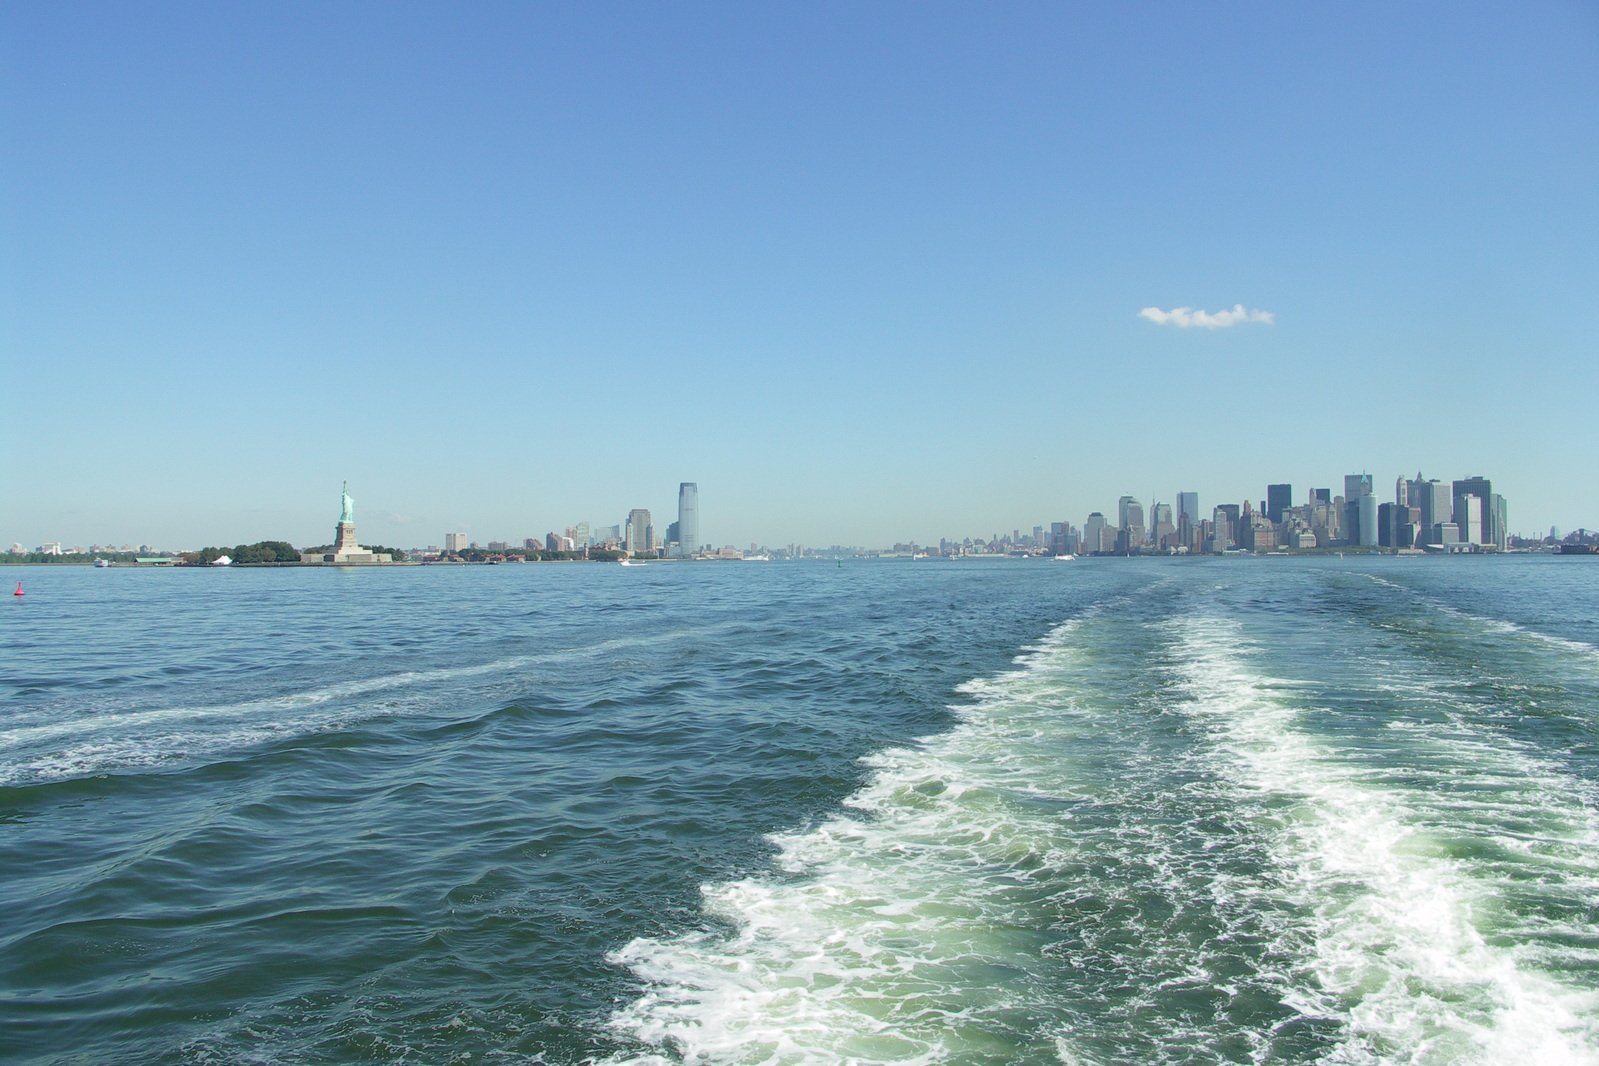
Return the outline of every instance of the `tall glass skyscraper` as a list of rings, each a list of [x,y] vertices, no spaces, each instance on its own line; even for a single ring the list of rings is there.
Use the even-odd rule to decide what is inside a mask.
[[[697,483],[680,483],[678,503],[678,526],[679,553],[686,558],[697,553],[701,547],[698,508],[698,496]]]

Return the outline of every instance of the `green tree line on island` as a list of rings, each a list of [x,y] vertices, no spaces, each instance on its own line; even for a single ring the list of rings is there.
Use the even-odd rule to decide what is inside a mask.
[[[241,544],[231,548],[221,547],[208,547],[192,552],[182,553],[181,558],[187,565],[208,565],[225,554],[236,564],[296,563],[300,562],[300,552],[287,542],[276,540],[265,540],[247,545]]]

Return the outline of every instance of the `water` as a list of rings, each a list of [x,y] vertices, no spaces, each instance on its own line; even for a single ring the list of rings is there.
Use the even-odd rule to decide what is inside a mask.
[[[1000,561],[195,571],[7,569],[30,593],[0,615],[0,1061],[34,1063],[723,1063],[1599,1063],[1599,567],[1579,558],[1460,558]]]

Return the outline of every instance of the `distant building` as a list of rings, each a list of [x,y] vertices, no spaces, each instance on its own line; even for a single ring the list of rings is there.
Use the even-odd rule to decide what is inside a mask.
[[[1376,496],[1370,492],[1358,497],[1356,507],[1358,518],[1356,543],[1363,547],[1377,547],[1379,534],[1378,523],[1378,506]]]
[[[1096,511],[1091,513],[1086,519],[1083,529],[1082,542],[1084,551],[1090,553],[1108,550],[1114,550],[1114,540],[1110,548],[1104,547],[1104,538],[1107,527],[1106,519],[1102,513]]]
[[[1342,539],[1349,544],[1372,545],[1376,545],[1375,516],[1375,505],[1372,509],[1370,529],[1362,532],[1361,525],[1362,505],[1360,501],[1373,493],[1373,478],[1369,473],[1346,475],[1344,479]]]
[[[1412,492],[1412,505],[1420,507],[1420,523],[1425,534],[1424,543],[1437,545],[1443,543],[1436,539],[1440,526],[1450,521],[1453,509],[1451,487],[1435,479],[1421,482],[1418,474],[1418,482],[1412,484],[1412,490],[1419,489],[1419,501],[1416,492]]]
[[[1135,550],[1144,544],[1144,518],[1142,505],[1133,496],[1122,496],[1118,502],[1118,530],[1127,534],[1112,550]]]
[[[653,529],[650,510],[641,508],[630,510],[626,524],[623,545],[626,550],[635,554],[653,551]]]
[[[680,553],[684,556],[692,556],[698,552],[702,543],[699,519],[699,505],[697,483],[680,483],[678,503],[677,537],[668,539],[676,540],[680,547]]]
[[[464,532],[446,532],[445,537],[445,550],[454,554],[467,549],[469,545],[468,535]]]
[[[1480,532],[1474,540],[1463,531],[1462,539],[1467,542],[1504,548],[1507,544],[1507,531],[1503,525],[1494,503],[1495,496],[1489,479],[1481,476],[1472,476],[1452,482],[1452,492],[1455,507],[1458,512],[1462,497],[1474,497],[1480,500],[1481,515]],[[1456,522],[1461,521],[1457,513]]]
[[[1285,511],[1292,507],[1291,497],[1292,493],[1291,484],[1272,484],[1267,486],[1266,509],[1266,517],[1274,524],[1280,524],[1283,520]]]
[[[1457,494],[1454,498],[1453,516],[1458,530],[1461,543],[1481,545],[1485,543],[1483,528],[1484,498],[1471,494]]]

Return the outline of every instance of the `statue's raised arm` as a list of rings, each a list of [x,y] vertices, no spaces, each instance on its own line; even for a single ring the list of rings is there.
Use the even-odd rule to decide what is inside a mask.
[[[341,494],[341,516],[339,521],[342,523],[353,523],[353,500],[347,490],[347,481]]]

